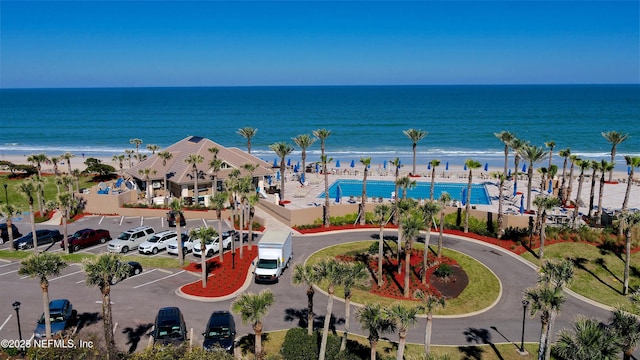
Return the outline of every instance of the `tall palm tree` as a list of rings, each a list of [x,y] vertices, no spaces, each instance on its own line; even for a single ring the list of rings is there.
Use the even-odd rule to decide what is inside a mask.
[[[435,222],[434,218],[436,214],[440,213],[441,208],[440,203],[432,200],[427,200],[421,208],[425,221],[425,226],[426,232],[425,237],[423,259],[423,267],[422,284],[426,284],[426,271],[428,267],[428,259],[430,239],[431,232],[431,228]]]
[[[384,229],[389,220],[391,213],[391,209],[388,205],[384,204],[378,204],[374,209],[374,220],[380,227],[379,239],[378,246],[378,258],[377,281],[378,287],[382,286],[384,281],[382,271],[384,256]]]
[[[549,149],[548,154],[548,160],[549,160],[547,169],[550,169],[552,165],[552,163],[553,151],[556,145],[556,143],[552,140],[548,141],[543,144]]]
[[[139,146],[144,142],[140,139],[138,138],[134,138],[129,140],[130,144],[136,145],[135,146],[136,150],[135,148],[136,156],[139,152]]]
[[[62,270],[67,267],[67,263],[60,255],[49,252],[34,252],[33,254],[21,261],[21,266],[17,273],[20,275],[24,275],[32,278],[37,277],[40,281],[40,287],[42,292],[43,302],[46,336],[47,340],[52,338],[49,308],[49,295],[48,291],[49,287],[49,283],[48,278],[55,276],[59,276]]]
[[[325,227],[330,227],[330,203],[328,179],[328,174],[326,170],[327,164],[331,162],[334,158],[329,158],[325,155],[321,155],[321,163],[323,168],[324,182],[325,203],[323,211],[323,223]]]
[[[367,198],[366,186],[367,184],[368,169],[371,163],[371,157],[360,157],[360,163],[362,163],[364,167],[363,170],[362,196],[362,198],[359,211],[360,225],[365,225],[366,222],[365,209]]]
[[[591,184],[589,200],[588,217],[590,220],[592,217],[592,213],[594,205],[595,194],[596,178],[596,174],[597,172],[600,168],[600,162],[595,160],[591,160],[589,166],[592,171],[591,178]]]
[[[570,162],[570,166],[569,177],[567,186],[566,195],[564,199],[565,204],[569,204],[571,200],[571,196],[573,188],[573,180],[574,176],[573,175],[575,167],[578,161],[581,160],[577,155],[570,155],[569,158]]]
[[[595,215],[595,221],[597,225],[601,224],[602,207],[602,203],[604,191],[605,179],[605,174],[613,168],[615,165],[603,159],[600,161],[599,168],[601,174],[599,183],[598,204],[598,208]]]
[[[225,206],[228,196],[227,192],[219,192],[214,195],[210,196],[210,205],[216,212],[217,219],[218,223],[218,233],[221,234],[223,233],[222,228],[222,212],[225,208]],[[219,263],[223,263],[224,256],[224,252],[220,250],[219,255]]]
[[[440,165],[440,160],[435,159],[431,161],[431,166],[432,170],[431,174],[430,193],[430,200],[434,200],[434,193],[435,179],[435,175],[436,167]]]
[[[517,138],[514,138],[509,145],[512,150],[513,150],[514,154],[514,171],[513,175],[514,179],[514,188],[517,188],[518,176],[518,168],[521,157],[521,152],[524,147],[528,145],[528,142]]]
[[[72,172],[71,161],[70,163],[71,158],[74,158],[75,156],[74,154],[70,152],[66,152],[66,153],[60,156],[60,158],[65,159],[66,163],[67,161],[68,169],[68,173],[71,174]]]
[[[229,203],[231,204],[232,214],[232,222],[235,226],[236,219],[238,219],[238,223],[240,224],[238,217],[238,202],[237,198],[239,193],[240,187],[240,175],[241,173],[239,169],[235,168],[230,171],[225,182],[225,187],[227,191],[229,198]],[[232,241],[232,254],[235,254],[235,241]],[[241,252],[243,247],[240,246]]]
[[[147,154],[136,154],[132,156],[140,163],[148,158]]]
[[[248,127],[244,127],[237,130],[237,133],[241,136],[246,139],[247,143],[247,150],[250,155],[251,152],[251,142],[252,138],[256,136],[258,129],[256,128]]]
[[[27,157],[27,161],[33,163],[36,167],[38,175],[38,176],[42,176],[41,169],[42,171],[42,163],[45,163],[48,159],[48,157],[43,153],[39,154],[34,154]]]
[[[184,259],[185,255],[184,250],[185,250],[182,242],[181,221],[183,204],[181,199],[177,198],[172,200],[169,204],[169,208],[173,213],[175,217],[175,221],[176,229],[178,236],[178,241],[177,239],[178,247],[178,256],[180,263],[181,268],[184,264]]]
[[[465,214],[464,229],[464,233],[468,233],[469,221],[469,217],[471,206],[470,202],[471,196],[472,183],[473,175],[473,170],[482,167],[481,163],[472,159],[467,159],[465,162],[469,172],[468,175],[468,182],[466,196]]]
[[[319,141],[320,139],[321,151],[321,156],[325,155],[325,144],[328,137],[332,134],[331,130],[328,130],[324,128],[320,128],[313,131],[312,133]],[[327,169],[323,168],[324,173],[326,173]]]
[[[565,148],[567,149],[563,149],[558,152],[559,156],[563,157],[564,158],[562,171],[562,180],[560,188],[558,194],[561,199],[563,204],[566,202],[567,197],[565,193],[566,177],[566,171],[568,162],[571,155],[570,148]]]
[[[253,242],[253,222],[255,214],[255,205],[259,203],[259,197],[257,193],[252,193],[246,197],[246,201],[248,209],[248,249],[251,250]]]
[[[297,146],[301,148],[302,171],[302,175],[306,173],[306,156],[307,158],[306,150],[314,144],[317,139],[308,134],[301,134],[296,137],[292,138],[292,139]]]
[[[439,263],[442,257],[443,239],[443,235],[444,223],[446,204],[451,201],[451,197],[447,192],[443,192],[439,199],[441,205],[439,233],[437,256]]]
[[[152,152],[152,156],[153,155],[160,149],[160,146],[155,144],[148,144],[146,147],[148,150]]]
[[[345,307],[345,325],[341,344],[340,351],[345,351],[349,332],[350,322],[351,306],[352,288],[356,286],[361,286],[365,284],[369,278],[369,274],[366,265],[361,262],[350,262],[340,264],[341,270],[341,277],[339,285],[343,287],[344,291]]]
[[[128,167],[131,168],[132,166],[132,157],[135,153],[135,150],[127,149],[125,151],[125,157],[127,157],[128,163]]]
[[[209,163],[209,167],[212,173],[213,189],[213,195],[215,195],[217,190],[217,177],[218,173],[221,169],[224,162],[220,159],[214,158]]]
[[[194,205],[199,206],[198,182],[200,176],[198,168],[197,169],[198,164],[202,163],[204,160],[203,156],[196,154],[190,154],[185,160],[186,163],[191,166],[192,176],[194,180],[194,196],[195,200]]]
[[[285,188],[284,184],[285,180],[285,167],[286,163],[285,162],[286,156],[290,155],[293,150],[292,146],[287,143],[283,142],[278,142],[270,145],[269,144],[269,148],[276,153],[276,155],[280,158],[281,186],[280,190],[281,200],[285,200]]]
[[[499,190],[498,199],[498,208],[497,223],[498,227],[497,238],[501,239],[505,232],[504,225],[504,186],[506,179],[507,174],[503,173],[496,173],[495,175],[498,179],[498,192]]]
[[[553,347],[553,353],[563,359],[582,360],[602,360],[615,358],[621,350],[621,346],[614,330],[596,319],[580,316],[573,322],[573,331],[566,329],[560,330],[556,343]]]
[[[213,155],[213,159],[217,159],[218,154],[220,150],[218,147],[214,146],[213,147],[206,149]]]
[[[269,309],[276,301],[273,293],[269,290],[266,289],[257,294],[249,293],[240,295],[237,300],[234,301],[231,306],[233,312],[240,315],[243,323],[251,323],[253,329],[255,334],[255,347],[254,352],[257,359],[263,359],[262,344],[262,337],[263,325],[262,320],[268,313]]]
[[[151,198],[152,188],[150,178],[150,176],[155,174],[158,172],[157,171],[149,167],[145,167],[147,168],[140,169],[138,170],[138,174],[143,176],[143,177],[145,181],[146,192],[145,194],[146,200],[149,205],[152,203],[152,196]]]
[[[623,356],[623,360],[631,360],[633,353],[640,343],[640,319],[635,315],[622,310],[617,307],[612,313],[612,317],[610,325],[616,334],[619,341],[622,347]]]
[[[107,349],[107,358],[115,358],[115,340],[114,340],[111,299],[111,286],[128,275],[130,267],[122,258],[119,254],[107,253],[103,253],[94,257],[85,259],[82,264],[84,272],[86,276],[85,284],[90,287],[96,287],[100,290],[102,297],[102,311],[103,327]]]
[[[621,211],[624,212],[628,209],[628,202],[630,198],[631,187],[632,187],[635,171],[636,168],[640,167],[640,156],[628,156],[624,156],[627,165],[629,169],[628,179],[627,180],[627,185],[625,195],[622,206]]]
[[[341,271],[341,265],[334,259],[324,259],[314,266],[314,269],[318,278],[326,282],[327,286],[327,291],[329,296],[327,305],[327,309],[324,321],[323,331],[321,345],[319,355],[319,360],[324,360],[326,355],[326,350],[329,327],[332,314],[332,309],[335,290],[335,286],[339,284],[342,276]]]
[[[555,197],[541,195],[536,197],[534,204],[537,208],[540,215],[540,245],[538,253],[538,258],[543,258],[544,254],[544,247],[546,236],[546,218],[548,210],[560,205],[560,200]]]
[[[625,259],[624,276],[623,291],[623,295],[627,295],[629,292],[629,274],[631,258],[631,229],[635,226],[640,223],[640,213],[636,212],[632,213],[623,213],[620,227],[623,229],[623,233],[625,238]]]
[[[398,226],[399,220],[398,202],[399,196],[399,185],[398,185],[400,169],[402,166],[400,159],[397,157],[390,161],[390,166],[394,167],[394,186],[395,184],[394,193],[394,207],[393,211],[394,215],[393,223]]]
[[[306,263],[303,265],[299,264],[295,264],[292,280],[294,284],[303,284],[307,286],[307,290],[306,293],[308,301],[307,312],[307,336],[312,336],[314,321],[313,304],[314,304],[313,300],[315,292],[313,284],[319,280],[316,276],[317,274],[312,265]]]
[[[424,337],[424,352],[427,357],[430,353],[431,338],[433,323],[433,311],[438,307],[445,307],[445,299],[434,295],[429,293],[425,294],[422,290],[418,290],[414,293],[414,297],[421,302],[420,308],[426,312],[426,325]]]
[[[406,199],[407,197],[407,193],[408,189],[414,189],[417,184],[416,180],[412,180],[409,176],[403,176],[396,181],[396,185],[401,188],[402,188],[402,199]],[[397,193],[396,196],[397,198]]]
[[[578,188],[576,197],[574,210],[573,217],[573,228],[575,231],[578,227],[578,221],[579,209],[581,201],[581,197],[582,187],[584,179],[584,171],[590,167],[590,161],[586,160],[577,160],[577,164],[580,169],[580,172],[578,180]]]
[[[601,132],[601,134],[606,140],[612,144],[611,153],[611,162],[613,163],[615,162],[615,158],[617,147],[619,144],[625,141],[629,138],[629,133],[622,133],[615,131],[609,131],[607,132]],[[613,173],[613,169],[609,173],[609,181],[612,182]]]
[[[207,285],[207,275],[208,275],[206,259],[206,244],[216,237],[221,237],[222,235],[217,233],[213,228],[206,226],[198,228],[191,229],[190,236],[199,239],[200,243],[201,255],[201,284],[204,289]],[[221,238],[219,238],[219,251],[223,253],[223,243]]]
[[[67,254],[69,254],[70,250],[68,242],[68,229],[67,225],[71,209],[75,208],[78,202],[73,195],[67,192],[63,192],[57,195],[57,204],[62,214],[63,238],[63,246]]]
[[[112,160],[114,162],[118,164],[119,166],[120,172],[120,176],[122,176],[124,174],[123,169],[123,162],[125,158],[125,155],[119,154],[121,155],[113,155]]]
[[[417,143],[429,134],[423,130],[410,128],[412,129],[404,130],[403,129],[403,133],[410,139],[412,143],[413,161],[412,174],[416,174],[416,153]]]
[[[53,156],[49,159],[53,165],[53,169],[55,177],[56,176],[58,176],[58,163],[60,159],[60,157]]]
[[[515,134],[514,134],[509,131],[504,130],[502,131],[494,134],[504,145],[504,174],[507,174],[508,170],[508,161],[509,149],[511,145],[511,142],[516,138]]]
[[[528,172],[527,200],[527,211],[531,211],[531,203],[532,185],[534,169],[534,165],[539,163],[545,159],[548,155],[544,148],[531,145],[526,145],[521,149],[520,154],[524,160],[528,162],[529,166],[527,170]]]
[[[425,222],[421,213],[414,211],[412,211],[407,214],[403,215],[401,220],[403,237],[405,240],[405,258],[404,281],[403,297],[409,298],[411,293],[410,290],[410,280],[411,270],[410,259],[413,243],[420,232],[424,227]]]
[[[35,252],[37,248],[37,235],[35,223],[34,204],[33,194],[36,190],[34,183],[32,179],[27,179],[21,183],[18,187],[18,191],[23,194],[27,198],[29,207],[31,227],[32,232],[33,244],[33,248]]]
[[[72,170],[70,176],[72,177],[75,182],[75,191],[78,191],[79,193],[79,180],[82,175],[82,171],[80,169],[76,168]],[[71,192],[73,192],[73,188],[72,187]]]
[[[36,195],[36,198],[40,214],[43,215],[47,212],[45,205],[44,192],[44,188],[45,184],[43,178],[35,174],[31,179],[33,183],[34,187],[34,191]]]
[[[384,310],[380,304],[367,304],[356,312],[356,317],[361,325],[362,330],[365,330],[369,332],[368,338],[370,346],[370,355],[369,359],[375,360],[377,353],[376,348],[381,334],[395,332],[395,323],[388,313]]]
[[[417,207],[417,202],[413,199],[398,199],[397,202],[397,210],[399,214],[400,221],[398,222],[397,233],[396,259],[398,268],[397,272],[400,273],[402,270],[401,254],[402,250],[401,244],[404,239],[403,220],[401,220]]]
[[[171,152],[164,150],[166,151],[162,151],[158,152],[158,156],[162,161],[163,166],[164,170],[163,182],[164,184],[164,202],[165,206],[167,206],[168,198],[168,189],[167,168],[167,164],[170,159],[172,159],[173,155]],[[122,162],[120,162],[120,165],[122,169]],[[215,187],[214,190],[215,192]]]
[[[398,330],[399,339],[396,357],[397,360],[403,360],[407,334],[409,329],[417,324],[417,317],[419,309],[418,307],[410,307],[399,304],[394,304],[388,311],[388,315],[394,322]]]
[[[22,212],[18,208],[13,205],[9,204],[2,204],[0,207],[0,216],[6,217],[6,221],[8,240],[10,248],[14,249],[15,252],[18,249],[13,247],[14,234],[13,233],[12,220],[14,216],[22,214]],[[0,244],[4,240],[0,237]]]

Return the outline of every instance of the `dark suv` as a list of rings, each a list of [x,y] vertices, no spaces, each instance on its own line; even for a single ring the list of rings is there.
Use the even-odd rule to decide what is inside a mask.
[[[234,350],[236,330],[234,318],[230,312],[226,311],[216,311],[211,314],[203,335],[204,337],[203,348],[207,350],[213,349],[217,345],[233,355]]]
[[[167,218],[168,226],[171,227],[175,227],[176,225],[176,213],[170,210],[167,214]],[[186,225],[186,221],[182,212],[179,213],[180,221],[180,226],[184,226]]]
[[[5,242],[9,241],[9,237],[8,228],[6,223],[2,223],[1,225],[0,223],[0,245],[5,243]],[[22,236],[22,235],[14,224],[12,224],[13,235],[13,239],[16,239]]]
[[[187,331],[183,316],[179,308],[175,307],[166,307],[160,309],[156,317],[153,335],[154,339],[154,343],[159,344],[166,345],[170,344],[175,345],[179,345],[187,340]]]

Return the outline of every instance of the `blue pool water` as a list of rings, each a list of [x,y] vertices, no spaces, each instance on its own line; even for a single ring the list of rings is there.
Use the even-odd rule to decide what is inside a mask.
[[[346,197],[354,196],[355,197],[362,195],[362,180],[346,180],[342,179],[336,181],[329,186],[329,194],[330,198],[335,198],[339,187],[341,196]],[[376,197],[390,198],[393,191],[395,191],[394,181],[367,180],[367,197]],[[443,192],[447,192],[451,196],[452,200],[462,201],[462,191],[469,186],[465,183],[434,183],[434,198],[438,199]],[[477,205],[490,205],[491,203],[489,194],[484,184],[472,184],[471,196],[470,203]],[[418,182],[414,188],[407,191],[407,197],[417,199],[428,199],[430,194],[430,182]],[[318,197],[323,199],[326,195],[323,191]],[[402,196],[402,189],[399,189],[399,196]]]

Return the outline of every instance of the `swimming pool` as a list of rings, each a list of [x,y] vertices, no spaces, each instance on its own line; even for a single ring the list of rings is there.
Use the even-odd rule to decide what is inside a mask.
[[[338,186],[342,197],[362,196],[362,180],[350,180],[340,179],[331,184],[329,188],[329,194],[330,198],[336,198]],[[393,181],[367,180],[367,197],[376,197],[391,198],[391,193],[395,191],[395,186]],[[436,183],[434,185],[434,199],[438,199],[443,192],[447,192],[451,196],[452,200],[462,201],[462,191],[469,186],[465,183]],[[470,203],[478,205],[490,205],[491,203],[489,195],[485,185],[481,184],[472,184]],[[417,182],[417,185],[412,189],[407,189],[407,197],[417,199],[428,199],[430,194],[430,182]],[[323,199],[325,195],[323,191],[318,197]],[[399,190],[399,196],[403,196],[401,187]]]

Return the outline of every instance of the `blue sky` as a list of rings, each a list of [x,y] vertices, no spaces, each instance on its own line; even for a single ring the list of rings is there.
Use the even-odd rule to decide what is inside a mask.
[[[343,2],[200,1],[188,2],[156,1],[2,1],[0,5],[0,88],[64,87],[191,86],[443,84],[521,84],[640,83],[640,1],[483,1]]]

